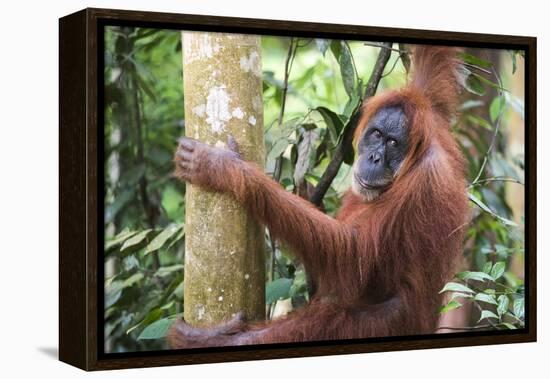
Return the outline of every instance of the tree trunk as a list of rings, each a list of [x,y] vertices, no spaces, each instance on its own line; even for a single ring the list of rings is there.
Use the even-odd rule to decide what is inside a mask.
[[[265,261],[264,228],[248,215],[243,208],[227,195],[208,192],[195,186],[186,185],[186,221],[184,303],[184,318],[189,324],[201,326],[228,320],[238,312],[243,312],[247,320],[263,319],[265,315]],[[215,146],[225,147],[230,134],[238,143],[242,158],[263,166],[264,158],[262,80],[260,38],[255,36],[196,32],[182,32],[183,53],[186,135]]]

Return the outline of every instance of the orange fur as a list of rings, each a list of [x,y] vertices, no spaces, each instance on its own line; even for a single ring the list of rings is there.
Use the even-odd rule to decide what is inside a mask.
[[[212,153],[212,149],[198,149],[192,182],[213,190],[230,193],[261,222],[268,226],[271,234],[291,247],[317,285],[316,293],[307,306],[278,321],[262,323],[235,322],[228,332],[221,329],[195,329],[179,320],[171,330],[168,337],[170,345],[176,348],[359,338],[382,336],[433,333],[437,324],[438,308],[442,301],[439,291],[454,273],[455,263],[460,256],[463,234],[460,226],[466,221],[469,207],[466,200],[463,158],[450,132],[449,122],[457,102],[458,88],[455,73],[458,63],[454,48],[418,46],[413,55],[414,71],[413,78],[405,88],[376,96],[365,105],[356,137],[360,136],[368,126],[369,119],[381,108],[392,105],[402,105],[408,120],[409,151],[392,186],[373,201],[367,203],[348,190],[336,219],[327,216],[303,199],[287,192],[255,166],[232,156]],[[189,175],[179,172],[182,178],[189,180]]]

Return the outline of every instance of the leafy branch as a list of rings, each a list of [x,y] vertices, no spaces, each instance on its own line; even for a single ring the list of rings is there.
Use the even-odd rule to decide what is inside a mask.
[[[344,128],[343,136],[334,151],[333,156],[325,171],[321,177],[316,187],[314,192],[310,197],[310,201],[317,206],[321,205],[324,197],[337,174],[344,160],[346,153],[352,148],[353,138],[360,116],[361,105],[369,98],[375,94],[383,74],[384,69],[390,57],[392,43],[380,43],[381,49],[379,53],[374,67],[365,89],[363,97],[360,104],[350,118]]]

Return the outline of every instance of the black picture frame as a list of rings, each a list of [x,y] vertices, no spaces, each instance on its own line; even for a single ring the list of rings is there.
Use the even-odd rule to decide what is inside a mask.
[[[59,103],[60,127],[59,161],[60,177],[59,184],[60,240],[59,261],[59,356],[61,361],[86,370],[96,370],[281,358],[497,344],[528,342],[536,342],[536,64],[537,39],[530,37],[422,30],[267,20],[106,9],[88,8],[59,19]],[[440,334],[400,337],[390,337],[362,340],[291,344],[262,345],[203,349],[103,354],[103,196],[103,30],[106,25],[124,25],[170,29],[247,33],[251,34],[383,41],[521,50],[525,50],[525,147],[525,187],[525,244],[526,328],[519,330]]]

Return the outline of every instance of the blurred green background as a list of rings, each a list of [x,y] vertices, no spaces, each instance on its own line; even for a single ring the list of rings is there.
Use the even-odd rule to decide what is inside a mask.
[[[168,327],[183,310],[184,201],[185,185],[172,178],[172,158],[177,139],[185,130],[182,68],[181,33],[177,31],[110,26],[105,28],[105,157],[105,315],[105,353],[165,349],[164,336]],[[462,271],[442,290],[447,292],[447,303],[442,305],[441,332],[524,327],[524,65],[522,52],[484,49],[466,49],[462,57],[465,61],[463,101],[452,129],[468,160],[468,192],[472,206],[472,220],[467,226]],[[281,164],[279,182],[289,191],[305,195],[314,187],[325,169],[342,132],[357,108],[380,48],[376,42],[338,41],[263,36],[262,41],[266,174],[273,175],[277,159]],[[267,261],[266,316],[276,317],[306,303],[309,299],[303,267],[292,260],[292,254],[271,243],[266,235]],[[406,84],[408,63],[405,46],[395,43],[377,92]],[[324,199],[323,208],[333,215],[340,205],[340,196],[350,185],[350,169],[354,154],[349,154]],[[311,145],[307,158],[296,171],[298,146],[305,141]],[[284,116],[279,119],[284,96]],[[285,75],[288,84],[285,97]],[[285,73],[287,58],[290,64]]]

